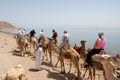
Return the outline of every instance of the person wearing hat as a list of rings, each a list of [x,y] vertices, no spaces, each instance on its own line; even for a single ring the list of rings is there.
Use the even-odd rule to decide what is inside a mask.
[[[35,65],[35,69],[33,70],[38,71],[41,69],[41,59],[42,51],[42,47],[41,43],[39,43],[36,49],[36,53],[35,56],[36,60]]]
[[[104,33],[103,32],[99,32],[98,35],[98,37],[94,44],[93,49],[88,52],[86,60],[87,64],[83,67],[88,67],[86,66],[90,65],[91,61],[91,57],[95,54],[99,54],[102,49],[103,51],[106,43],[106,41],[104,37]]]
[[[60,53],[60,49],[66,46],[69,48],[70,47],[69,40],[70,36],[66,30],[64,30],[64,32],[62,33],[64,33],[62,37],[62,42],[59,47],[59,51]]]

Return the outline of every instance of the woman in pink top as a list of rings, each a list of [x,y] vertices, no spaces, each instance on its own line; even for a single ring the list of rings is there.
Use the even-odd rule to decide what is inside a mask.
[[[101,31],[100,33],[98,33],[99,38],[97,39],[94,45],[94,48],[88,52],[86,60],[86,63],[87,61],[88,65],[85,65],[86,68],[89,64],[90,65],[91,61],[91,59],[92,55],[97,54],[99,54],[102,49],[103,51],[106,43],[106,41],[103,36],[104,35]]]

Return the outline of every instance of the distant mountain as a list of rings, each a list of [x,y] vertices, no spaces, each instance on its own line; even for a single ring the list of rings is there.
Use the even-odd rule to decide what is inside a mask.
[[[0,30],[7,29],[15,29],[17,28],[13,25],[9,23],[4,21],[0,21]]]

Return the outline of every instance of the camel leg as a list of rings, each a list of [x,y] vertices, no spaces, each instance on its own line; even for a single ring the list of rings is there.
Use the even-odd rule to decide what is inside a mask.
[[[63,73],[65,73],[65,69],[64,58],[63,61]]]
[[[68,73],[69,73],[71,72],[71,68],[72,64],[70,59],[70,68]]]
[[[52,64],[52,56],[51,52],[52,54],[51,50],[49,53],[50,59],[50,64]]]
[[[43,61],[46,55],[45,50],[43,47],[43,53],[44,55],[42,57],[42,61]]]
[[[79,59],[75,57],[74,61],[75,59],[74,64],[76,66],[77,70],[77,80],[81,80],[80,77],[81,75],[79,67]]]
[[[33,48],[34,48],[33,51],[33,56],[35,56],[35,51],[37,44],[34,43]]]
[[[95,74],[95,68],[93,68],[93,74],[94,80],[95,80],[95,76],[96,72]]]
[[[31,45],[32,47],[31,41],[30,44],[30,48],[29,52],[31,53]],[[33,54],[29,54],[31,55]]]
[[[58,55],[58,59],[56,64],[54,65],[57,66],[60,60],[60,57]]]
[[[46,61],[48,61],[48,57],[47,50],[46,48],[45,51]]]
[[[61,58],[60,57],[61,68],[61,72],[59,73],[62,73],[60,74],[65,73],[64,62],[65,61]]]
[[[105,71],[103,69],[103,72],[104,80],[108,80],[107,79],[105,75]]]
[[[83,77],[85,77],[87,70],[87,68],[85,68],[85,74],[84,72]]]
[[[92,73],[91,69],[92,69],[89,65],[89,75],[91,79],[92,80]]]

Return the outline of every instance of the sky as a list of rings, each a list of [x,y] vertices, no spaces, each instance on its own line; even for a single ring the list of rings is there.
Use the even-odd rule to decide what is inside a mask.
[[[120,27],[120,0],[0,0],[0,21],[6,21],[18,27],[20,26],[27,27],[33,26],[50,25],[66,25],[84,27]]]

